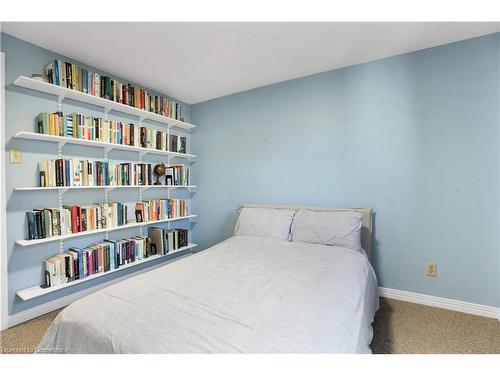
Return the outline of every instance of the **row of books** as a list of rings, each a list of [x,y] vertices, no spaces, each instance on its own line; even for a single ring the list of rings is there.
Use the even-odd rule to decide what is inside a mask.
[[[28,239],[33,240],[100,229],[108,229],[129,224],[128,213],[134,210],[137,223],[188,216],[188,204],[187,200],[171,199],[162,199],[139,202],[119,203],[121,202],[101,203],[86,206],[72,205],[65,205],[61,208],[37,208],[26,212],[28,227]]]
[[[181,186],[185,186],[189,185],[190,178],[189,167],[188,165],[177,165],[173,166],[167,166],[165,169],[165,185]]]
[[[123,83],[119,81],[79,67],[72,63],[55,60],[47,65],[45,69],[45,74],[49,83],[68,88],[95,96],[103,98],[165,116],[184,121],[182,116],[181,105],[171,99],[161,96],[150,94],[147,90],[132,85],[128,83]]]
[[[96,274],[108,272],[154,255],[164,255],[172,251],[188,245],[188,231],[184,229],[175,229],[169,230],[158,228],[150,228],[148,232],[149,236],[136,236],[130,239],[116,240],[106,240],[81,249],[74,247],[63,253],[52,257],[44,261],[45,287],[51,287],[83,279]]]
[[[153,166],[149,163],[136,163],[128,162],[122,163],[106,161],[99,161],[72,159],[64,159],[63,158],[46,160],[38,164],[39,174],[39,187],[46,187],[71,186],[77,187],[82,186],[127,186],[134,185],[148,186],[153,184]],[[166,183],[173,185],[189,185],[189,166],[179,165],[181,166],[170,166],[166,168]]]
[[[139,185],[153,185],[153,166],[149,163],[136,163],[128,162],[122,163],[106,161],[81,160],[77,159],[60,159],[47,160],[39,163],[39,187],[75,186],[116,186]]]
[[[37,208],[26,212],[28,227],[28,240],[41,239],[56,236],[82,232],[93,230],[111,228],[128,224],[128,219],[127,205],[117,202],[94,204],[89,206],[65,205],[61,209],[57,208]]]
[[[62,112],[49,113],[45,112],[39,114],[37,118],[36,131],[41,134],[61,136],[78,139],[89,140],[152,149],[182,153],[186,153],[187,145],[187,137],[173,134],[167,134],[167,132],[127,123],[74,113],[64,115]]]
[[[150,200],[138,202],[135,205],[135,210],[136,222],[147,222],[167,219],[171,218],[184,217],[189,215],[188,202],[187,200],[179,199],[159,199],[155,200]]]
[[[152,227],[148,229],[148,236],[150,240],[150,249],[152,253],[165,255],[174,250],[184,247],[188,245],[188,229],[176,229],[170,230],[157,227]]]

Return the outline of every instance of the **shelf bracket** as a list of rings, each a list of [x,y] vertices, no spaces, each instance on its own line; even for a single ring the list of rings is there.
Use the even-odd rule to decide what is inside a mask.
[[[108,119],[108,115],[111,110],[112,110],[112,106],[108,105],[107,105],[103,107],[104,115],[104,119],[106,120]]]
[[[63,196],[64,192],[68,189],[64,189],[64,188],[58,190],[58,208],[61,210],[63,207]],[[59,241],[59,252],[61,255],[64,251],[64,242],[61,238]],[[61,230],[61,227],[60,228]]]
[[[62,155],[62,150],[66,143],[66,141],[64,140],[58,140],[57,145],[58,143],[58,156],[61,157]]]
[[[62,103],[65,97],[65,95],[63,94],[61,94],[57,96],[57,110],[60,112],[62,112]]]
[[[167,188],[167,199],[171,200],[171,188]],[[172,159],[170,155],[168,155],[167,158],[167,163],[166,165],[170,166],[171,160]],[[171,221],[170,220],[167,222],[167,226],[168,230],[172,229]],[[168,128],[167,130],[167,137],[168,141],[170,138],[170,133]],[[169,140],[168,142],[168,149],[170,146],[170,142]],[[165,181],[166,183],[166,180]]]

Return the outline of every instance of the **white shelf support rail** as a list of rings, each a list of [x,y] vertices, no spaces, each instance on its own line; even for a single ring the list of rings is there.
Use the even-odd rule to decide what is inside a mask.
[[[139,202],[142,202],[143,200],[143,188],[139,188]],[[142,163],[143,152],[139,152],[139,163]],[[144,234],[143,226],[141,225],[139,230],[140,232],[140,236],[143,236]],[[143,119],[141,118],[140,117],[139,124],[139,128],[142,127],[142,123]]]
[[[60,211],[60,213],[63,207],[63,195],[62,191],[58,191],[58,207]],[[64,251],[64,241],[65,240],[61,239],[59,241],[59,252],[61,255]],[[60,229],[62,229],[61,227]]]
[[[167,199],[171,200],[171,192],[169,188],[167,191]],[[168,222],[167,225],[168,230],[171,230],[171,222]],[[170,158],[171,157],[167,156],[167,165],[170,165]],[[167,139],[169,139],[169,131],[167,128]],[[167,146],[167,149],[169,149],[169,146]]]
[[[60,213],[63,207],[63,194],[64,194],[63,190],[58,190],[58,205],[59,211]],[[65,142],[62,140],[58,142],[57,147],[57,156],[58,158],[62,158],[62,153]],[[59,243],[59,252],[61,255],[64,251],[64,240],[60,238]],[[58,110],[62,112],[62,100],[60,96],[58,96]],[[61,226],[59,229],[62,230]]]
[[[104,189],[104,200],[105,204],[108,204],[108,193],[109,189]],[[108,152],[106,148],[105,147],[103,158],[104,156],[104,161],[107,161],[108,159]],[[108,240],[109,238],[109,232],[107,229],[105,232],[105,239]]]

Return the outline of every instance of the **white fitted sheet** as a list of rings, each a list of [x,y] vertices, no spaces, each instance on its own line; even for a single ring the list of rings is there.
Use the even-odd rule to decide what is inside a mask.
[[[374,272],[366,256],[359,252],[344,248],[250,236],[237,236],[222,242],[204,251],[118,283],[78,300],[63,310],[56,318],[39,346],[40,351],[75,353],[371,353],[369,346],[373,333],[371,324],[378,306],[377,284]]]

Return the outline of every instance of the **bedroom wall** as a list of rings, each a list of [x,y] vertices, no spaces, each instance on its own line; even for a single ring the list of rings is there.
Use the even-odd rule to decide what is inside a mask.
[[[285,204],[331,206],[372,207],[375,212],[375,257],[373,262],[381,286],[500,307],[499,194],[499,130],[500,34],[491,35],[292,80],[193,105],[192,116],[198,128],[192,144],[199,157],[193,171],[195,183],[200,186],[192,201],[201,217],[195,228],[196,241],[206,248],[232,235],[236,217],[235,209],[242,203]],[[427,261],[438,263],[438,278],[432,278],[425,275]]]
[[[41,160],[52,159],[57,156],[57,145],[49,143],[14,139],[12,136],[21,131],[35,131],[35,118],[40,112],[57,110],[56,97],[13,86],[12,82],[21,75],[30,76],[34,73],[42,73],[46,64],[56,58],[75,63],[90,70],[103,74],[104,72],[79,62],[2,33],[1,38],[1,51],[5,52],[6,68],[5,74],[6,142],[5,148],[6,166],[7,245],[8,263],[8,310],[11,315],[39,306],[51,301],[142,269],[147,265],[142,265],[108,275],[24,302],[15,294],[19,290],[42,283],[42,261],[59,253],[59,242],[52,242],[42,245],[23,247],[14,244],[17,239],[25,238],[27,234],[25,212],[36,207],[58,207],[58,192],[14,192],[14,187],[37,186],[37,163]],[[63,203],[90,204],[104,201],[104,192],[97,190],[75,191],[65,192]],[[63,150],[63,156],[79,158],[102,159],[103,155],[102,149],[72,145],[66,145]],[[64,102],[63,107],[64,113],[76,112],[96,116],[104,116],[101,108],[74,102]],[[117,189],[108,194],[109,201],[139,201],[138,189]],[[83,247],[103,239],[104,235],[90,235],[64,241],[65,249],[72,246]],[[137,152],[112,151],[108,155],[109,159],[137,161]],[[127,238],[139,234],[139,228],[109,232],[109,239]],[[22,149],[23,153],[23,164],[9,164],[8,151],[12,148]],[[165,198],[166,194],[154,189],[144,191],[144,199]],[[111,114],[108,118],[112,119],[137,123],[137,117]],[[189,198],[190,194],[179,189],[172,190],[172,197]],[[189,122],[191,106],[181,102],[183,112]],[[157,156],[145,156],[144,161],[154,163],[165,161]],[[175,222],[172,227],[184,227],[190,223]],[[147,267],[156,265],[160,261],[151,261]],[[188,139],[188,152],[194,151]],[[158,124],[148,123],[152,127],[163,128]],[[125,52],[123,56],[117,56],[117,60],[127,57]],[[125,83],[131,81],[116,76]],[[107,72],[111,77],[113,72]]]

